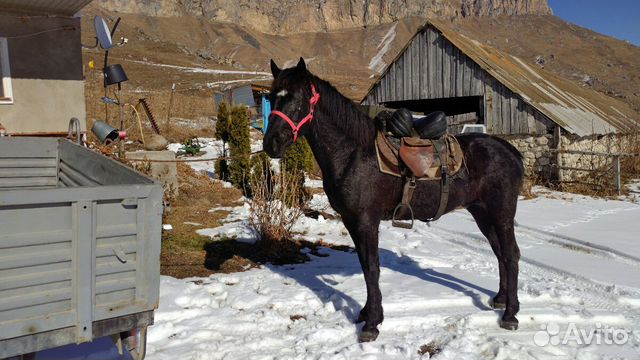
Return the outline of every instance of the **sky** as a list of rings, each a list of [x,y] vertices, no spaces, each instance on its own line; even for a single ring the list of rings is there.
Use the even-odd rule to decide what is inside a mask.
[[[549,3],[555,15],[567,21],[603,34],[623,40],[628,40],[636,46],[640,46],[640,0],[549,0]]]

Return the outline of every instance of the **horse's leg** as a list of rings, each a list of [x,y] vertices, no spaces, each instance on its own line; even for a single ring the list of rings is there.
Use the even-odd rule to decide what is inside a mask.
[[[379,265],[378,238],[378,231],[380,220],[375,221],[362,216],[361,217],[349,220],[343,219],[346,226],[355,244],[359,259],[363,272],[365,280],[367,292],[367,301],[359,316],[358,320],[364,320],[365,324],[359,337],[360,342],[374,341],[377,337],[379,333],[377,327],[383,320],[382,298],[379,286],[379,276],[380,272]]]
[[[472,215],[477,225],[485,237],[487,238],[494,253],[497,258],[499,267],[499,289],[497,294],[493,298],[490,305],[495,309],[503,309],[506,307],[507,291],[507,278],[505,265],[500,246],[500,242],[491,218],[484,205],[477,203],[470,205],[467,209]]]
[[[511,218],[496,222],[495,226],[496,232],[500,241],[500,248],[505,265],[507,278],[507,287],[506,308],[500,323],[500,327],[510,330],[516,330],[518,327],[518,321],[515,315],[519,312],[519,302],[517,293],[518,287],[518,277],[520,253],[518,246],[515,239],[514,228],[514,220]]]

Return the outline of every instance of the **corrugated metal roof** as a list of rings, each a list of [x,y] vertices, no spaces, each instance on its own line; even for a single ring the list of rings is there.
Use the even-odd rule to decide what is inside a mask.
[[[0,0],[0,11],[7,11],[23,13],[50,14],[71,16],[90,3],[93,0]]]
[[[637,131],[639,126],[638,119],[633,119],[636,115],[630,108],[628,104],[590,89],[582,87],[568,80],[552,74],[515,56],[511,55],[458,33],[439,20],[430,20],[420,28],[407,45],[407,47],[424,28],[430,25],[437,29],[443,36],[475,62],[484,70],[528,103],[564,129],[580,136],[618,132],[628,132]],[[374,83],[367,96],[396,60],[396,58]],[[397,56],[402,56],[406,48]]]

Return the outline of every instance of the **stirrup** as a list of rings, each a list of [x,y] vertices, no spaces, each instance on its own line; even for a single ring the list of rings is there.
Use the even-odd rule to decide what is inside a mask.
[[[392,218],[392,226],[395,227],[407,229],[412,229],[414,222],[414,216],[413,211],[410,205],[409,204],[399,203],[394,210]],[[408,208],[410,213],[411,221],[410,223],[405,221],[403,221],[396,219],[397,214],[399,210],[403,209],[404,208]]]

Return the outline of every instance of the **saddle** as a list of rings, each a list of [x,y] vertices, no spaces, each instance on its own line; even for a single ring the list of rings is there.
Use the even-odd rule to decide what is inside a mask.
[[[441,112],[436,112],[416,120],[411,119],[411,129],[408,130],[407,113],[411,114],[405,109],[399,109],[400,114],[385,112],[380,113],[375,119],[379,130],[376,140],[376,147],[378,163],[380,171],[387,174],[402,178],[404,182],[402,200],[394,209],[392,225],[398,227],[411,229],[414,221],[413,211],[410,204],[416,185],[416,181],[439,181],[441,186],[440,204],[436,213],[429,221],[434,221],[440,218],[445,212],[448,200],[449,184],[449,178],[456,175],[462,167],[464,162],[462,150],[456,138],[446,133],[446,115]],[[402,135],[410,134],[413,136],[398,136],[394,134],[396,129],[402,129]],[[411,223],[406,223],[399,219],[410,217]],[[391,123],[399,120],[404,123],[401,125]]]

